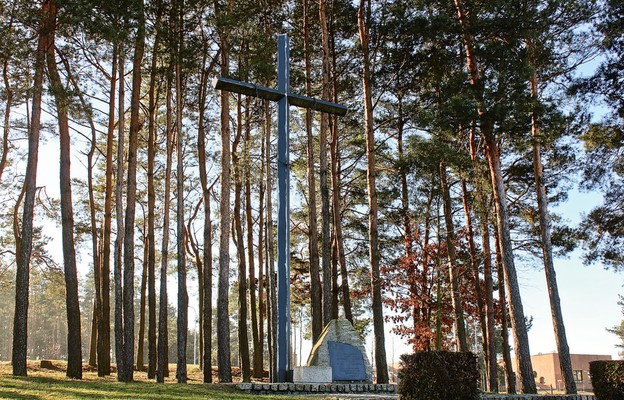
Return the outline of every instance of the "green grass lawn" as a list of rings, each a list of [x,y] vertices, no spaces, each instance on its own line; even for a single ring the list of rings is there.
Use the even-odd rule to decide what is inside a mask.
[[[87,371],[83,372],[83,380],[79,381],[66,378],[64,369],[65,365],[61,362],[54,361],[54,365],[59,367],[55,370],[40,369],[37,362],[29,363],[28,377],[12,377],[10,364],[5,362],[0,363],[0,399],[137,399],[154,400],[203,399],[207,400],[218,399],[233,399],[284,400],[285,396],[261,396],[244,394],[231,387],[219,385],[202,384],[199,369],[195,366],[189,366],[189,383],[184,385],[175,383],[175,367],[170,368],[171,373],[165,384],[159,384],[147,380],[145,372],[135,372],[135,383],[121,383],[116,381],[116,375],[104,378],[99,378],[96,372]]]

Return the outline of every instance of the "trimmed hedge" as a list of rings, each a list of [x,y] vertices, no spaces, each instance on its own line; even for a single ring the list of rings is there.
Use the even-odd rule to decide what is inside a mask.
[[[590,362],[590,374],[594,392],[598,400],[624,400],[624,360],[618,360],[608,361],[596,361]]]
[[[467,352],[462,353],[442,351],[431,351],[429,352],[418,352],[414,354],[406,354],[401,356],[401,367],[399,371],[399,380],[398,391],[400,400],[480,400],[480,392],[478,388],[478,384],[480,377],[476,357],[473,353]]]

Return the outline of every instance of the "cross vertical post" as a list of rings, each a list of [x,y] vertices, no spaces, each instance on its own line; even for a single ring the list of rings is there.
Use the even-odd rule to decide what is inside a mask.
[[[278,241],[277,284],[277,321],[278,325],[277,336],[277,382],[286,382],[291,380],[290,373],[292,369],[290,365],[290,265],[290,208],[289,204],[290,182],[289,141],[289,102],[288,98],[289,84],[289,45],[287,35],[281,33],[278,37],[277,78],[278,91],[285,94],[278,102],[278,135],[277,139],[278,189],[278,222],[277,233]]]
[[[277,244],[278,252],[277,275],[277,341],[276,345],[277,370],[274,377],[274,382],[292,382],[292,369],[290,357],[290,202],[289,121],[289,106],[293,105],[335,115],[345,116],[347,112],[347,107],[336,103],[290,93],[289,68],[289,43],[287,34],[279,34],[278,39],[278,66],[277,77],[278,89],[273,89],[224,77],[214,77],[213,86],[218,90],[224,90],[274,101],[278,103],[278,136],[277,141],[278,149],[277,153],[278,175],[278,211]]]

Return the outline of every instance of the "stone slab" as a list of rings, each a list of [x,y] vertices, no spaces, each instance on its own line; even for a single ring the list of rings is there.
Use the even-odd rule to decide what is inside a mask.
[[[336,319],[329,322],[314,345],[307,362],[307,366],[332,366],[330,359],[329,342],[338,342],[350,345],[358,349],[362,355],[365,369],[365,382],[372,382],[372,370],[370,362],[366,354],[366,349],[363,341],[359,334],[347,319]]]
[[[332,383],[332,366],[299,366],[294,368],[293,373],[293,383]]]
[[[363,356],[360,350],[356,347],[346,343],[329,341],[328,344],[330,360],[330,364],[333,370],[333,381],[366,381],[366,370]]]

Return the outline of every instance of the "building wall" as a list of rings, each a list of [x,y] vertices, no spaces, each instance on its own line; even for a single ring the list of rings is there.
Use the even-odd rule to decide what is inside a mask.
[[[564,385],[559,360],[558,353],[549,353],[531,356],[532,365],[536,375],[536,382],[538,389],[545,390],[551,389],[558,390],[564,390]],[[589,374],[589,364],[591,361],[604,360],[610,360],[613,358],[609,355],[599,355],[571,354],[572,369],[578,390],[592,390],[591,380]]]
[[[534,371],[537,373],[535,378],[538,389],[550,389],[552,384],[552,388],[557,389],[559,388],[558,382],[561,382],[561,375],[558,358],[556,353],[549,353],[545,354],[542,354],[531,356],[531,360]]]

